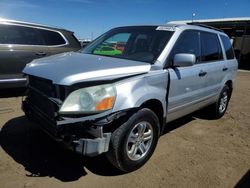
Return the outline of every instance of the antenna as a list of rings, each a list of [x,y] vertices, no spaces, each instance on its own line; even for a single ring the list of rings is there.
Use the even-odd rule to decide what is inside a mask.
[[[91,41],[93,41],[94,34],[95,33],[91,32]]]
[[[192,24],[194,19],[194,18],[196,15],[196,13],[194,11],[192,14]]]

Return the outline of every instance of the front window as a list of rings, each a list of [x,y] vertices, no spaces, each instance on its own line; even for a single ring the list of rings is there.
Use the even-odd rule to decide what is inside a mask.
[[[169,63],[172,64],[175,55],[181,53],[191,54],[195,55],[196,59],[196,62],[199,62],[200,56],[199,32],[198,31],[190,30],[186,30],[181,34],[174,47],[170,55],[169,59]]]
[[[153,63],[158,57],[164,48],[174,32],[167,28],[169,27],[145,26],[136,26],[134,27],[126,27],[118,28],[111,30],[100,37],[93,42],[88,46],[82,50],[82,53],[97,55],[115,57],[125,59],[140,61],[144,62]]]

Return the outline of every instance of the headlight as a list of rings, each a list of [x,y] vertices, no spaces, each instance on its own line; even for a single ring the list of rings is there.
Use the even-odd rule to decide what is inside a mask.
[[[115,101],[116,96],[116,92],[114,86],[110,84],[106,84],[106,85],[95,86],[81,89],[75,91],[70,94],[66,99],[60,109],[60,112],[81,112],[85,113],[92,112],[98,112],[108,110],[113,108],[113,105]]]

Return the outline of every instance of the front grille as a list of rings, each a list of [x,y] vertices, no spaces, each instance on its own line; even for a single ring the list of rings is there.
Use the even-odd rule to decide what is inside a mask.
[[[28,97],[30,103],[40,110],[43,113],[50,119],[54,119],[55,115],[55,104],[46,97],[45,96],[40,94],[33,90],[30,90]]]
[[[48,98],[52,97],[56,97],[56,94],[55,87],[50,80],[39,78],[32,76],[30,76],[29,79],[29,86],[28,99],[29,103],[36,107],[37,108],[45,115],[50,119],[54,119],[55,117],[55,112],[59,111],[58,110],[58,106]]]
[[[55,97],[55,86],[53,85],[51,80],[47,80],[47,79],[40,78],[33,76],[29,76],[29,86],[30,86],[38,90],[44,94],[50,97]]]

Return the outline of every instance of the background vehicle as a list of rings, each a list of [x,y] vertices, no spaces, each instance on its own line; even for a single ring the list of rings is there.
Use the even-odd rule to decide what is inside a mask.
[[[108,56],[113,55],[118,55],[122,54],[122,51],[119,50],[108,46],[101,46],[103,47],[96,48],[94,52],[94,54],[99,55],[110,55]]]
[[[215,118],[221,118],[226,111],[232,92],[237,68],[237,64],[231,44],[226,34],[220,31],[202,26],[186,25],[165,25],[161,26],[137,26],[114,28],[91,43],[79,53],[70,53],[41,60],[35,60],[26,66],[24,73],[29,77],[29,88],[27,97],[23,102],[23,109],[27,116],[34,119],[49,133],[54,137],[63,141],[75,151],[84,155],[92,156],[106,152],[107,157],[114,166],[126,172],[140,168],[150,158],[154,151],[159,137],[167,123],[200,109],[209,106],[213,110],[209,113]],[[95,50],[110,41],[124,44],[124,50],[119,54],[110,54],[96,55]],[[56,74],[59,67],[64,71]]]
[[[79,43],[80,42],[82,48],[85,48],[90,42],[91,44],[91,40],[87,39],[79,39]]]
[[[26,85],[26,79],[22,76],[22,71],[26,64],[30,62],[34,59],[43,57],[64,52],[72,51],[76,51],[80,49],[80,44],[72,32],[64,29],[55,28],[41,25],[10,20],[0,19],[0,88],[21,87]]]

